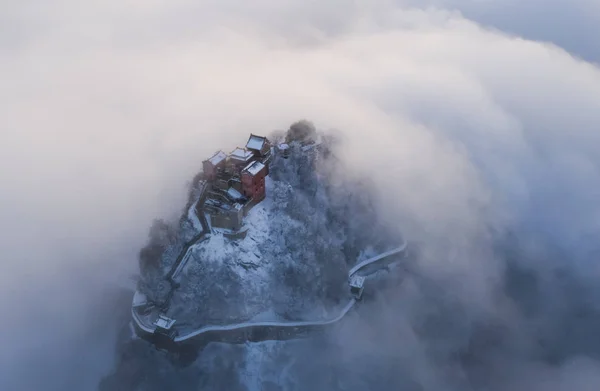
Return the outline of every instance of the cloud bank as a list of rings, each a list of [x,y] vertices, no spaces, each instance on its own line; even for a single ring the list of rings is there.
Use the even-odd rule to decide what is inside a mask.
[[[237,1],[94,2],[81,5],[71,1],[1,5],[0,73],[4,80],[0,100],[0,163],[3,266],[0,310],[10,315],[5,324],[13,336],[0,354],[2,389],[94,389],[97,378],[111,366],[112,306],[118,300],[107,294],[137,268],[136,254],[146,237],[147,225],[156,216],[173,217],[184,203],[186,182],[215,148],[232,147],[249,132],[261,133],[285,127],[299,118],[308,118],[322,128],[339,129],[345,141],[341,155],[351,171],[372,177],[383,213],[408,237],[426,243],[422,269],[434,280],[443,279],[474,317],[490,312],[513,328],[521,328],[515,317],[503,318],[512,305],[502,292],[505,265],[491,232],[515,233],[519,240],[518,265],[540,274],[540,296],[560,300],[564,294],[552,291],[552,271],[560,267],[574,274],[575,286],[585,286],[597,276],[599,218],[600,70],[577,57],[597,61],[598,51],[583,38],[595,32],[595,2],[569,2],[572,13],[557,15],[566,2],[547,3],[558,21],[569,24],[571,35],[563,35],[534,18],[531,24],[519,22],[522,9],[507,1],[502,9],[459,1],[430,3],[422,9],[409,2],[306,2],[261,0],[251,5]],[[555,387],[572,387],[580,370],[594,377],[593,362],[582,360],[560,372],[528,366],[512,389],[536,389],[552,378]],[[410,327],[414,311],[400,308],[398,314]],[[35,379],[30,376],[32,368],[45,368]],[[593,302],[593,291],[577,300]],[[440,385],[431,383],[423,389],[439,389]],[[389,333],[390,322],[380,322]],[[548,310],[545,320],[555,321]]]

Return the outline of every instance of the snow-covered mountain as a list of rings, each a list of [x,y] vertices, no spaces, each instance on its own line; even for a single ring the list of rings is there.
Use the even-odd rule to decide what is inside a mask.
[[[369,188],[358,180],[350,181],[332,150],[332,140],[312,131],[311,136],[302,142],[292,141],[285,157],[276,153],[266,183],[267,198],[252,209],[243,221],[247,234],[243,239],[229,240],[220,229],[213,229],[208,238],[190,247],[184,267],[176,277],[178,288],[168,295],[170,287],[163,279],[183,249],[202,229],[194,212],[199,195],[195,188],[191,188],[188,206],[178,224],[174,226],[158,221],[151,231],[151,242],[145,251],[154,247],[162,250],[159,261],[153,266],[144,266],[139,290],[154,302],[161,303],[169,299],[166,315],[176,320],[182,329],[250,320],[303,320],[327,317],[331,310],[337,310],[349,297],[347,286],[348,268],[371,251],[384,249],[392,243],[382,236],[369,197]],[[284,142],[283,135],[270,136],[276,144]],[[311,124],[303,124],[311,129]]]
[[[202,229],[193,210],[200,194],[194,182],[190,191],[190,199],[179,221],[174,224],[156,220],[150,231],[150,241],[140,254],[141,278],[137,288],[152,302],[164,305],[167,316],[177,320],[181,332],[207,325],[215,325],[254,320],[316,320],[330,317],[346,304],[350,296],[347,283],[348,269],[361,260],[397,244],[380,224],[373,206],[372,193],[367,182],[350,176],[335,155],[335,139],[316,132],[310,123],[300,122],[291,127],[291,131],[268,136],[275,145],[286,142],[289,148],[285,156],[275,153],[266,182],[267,198],[254,207],[243,220],[247,234],[243,239],[229,240],[221,229],[213,229],[208,238],[188,247],[185,265],[175,279],[177,288],[173,290],[165,277],[184,248]],[[307,132],[302,141],[294,141],[293,132],[299,128]],[[139,346],[141,341],[124,345]],[[266,342],[263,346],[270,346],[275,342]]]

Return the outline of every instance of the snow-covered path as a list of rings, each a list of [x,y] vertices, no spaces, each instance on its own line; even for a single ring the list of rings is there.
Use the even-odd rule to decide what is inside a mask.
[[[297,329],[302,329],[330,325],[339,321],[353,308],[356,303],[356,299],[350,299],[348,303],[341,309],[338,315],[329,319],[312,321],[284,321],[280,322],[276,321],[244,322],[227,325],[215,326],[206,326],[180,336],[174,338],[174,343],[180,343],[192,340],[207,335],[217,335],[217,340],[226,339],[227,333],[249,330],[261,329],[284,332],[287,330],[297,331]],[[401,246],[365,260],[350,269],[348,276],[351,277],[370,266],[377,265],[390,257],[406,252],[407,244],[405,241]],[[133,319],[138,324],[138,329],[146,333],[151,334],[154,332],[151,326],[145,325],[132,308]],[[371,274],[380,269],[371,270]],[[399,262],[398,260],[391,263]]]
[[[315,321],[300,321],[278,322],[274,321],[254,322],[246,322],[228,325],[218,326],[206,326],[185,335],[177,337],[173,340],[176,342],[182,342],[206,333],[213,331],[219,331],[223,332],[230,331],[237,331],[248,328],[264,327],[274,328],[272,327],[283,328],[310,327],[317,326],[324,326],[332,324],[338,321],[346,315],[354,305],[357,302],[352,298],[336,317],[330,319]]]
[[[349,272],[349,277],[350,277],[370,265],[375,264],[389,257],[403,252],[406,250],[407,244],[405,241],[401,246],[368,259],[361,262],[354,266]]]

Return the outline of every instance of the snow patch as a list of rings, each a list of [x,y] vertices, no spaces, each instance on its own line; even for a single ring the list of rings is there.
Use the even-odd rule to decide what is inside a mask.
[[[195,231],[201,232],[203,228],[202,227],[201,223],[196,213],[196,207],[199,200],[196,200],[190,207],[188,210],[187,216],[189,221],[191,222],[193,227]]]
[[[259,151],[262,150],[263,147],[266,141],[267,140],[263,137],[252,135],[247,143],[246,148]]]

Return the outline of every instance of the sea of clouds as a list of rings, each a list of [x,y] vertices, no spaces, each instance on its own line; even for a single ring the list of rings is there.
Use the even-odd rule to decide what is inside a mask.
[[[398,359],[398,372],[412,372],[424,390],[443,390],[448,375],[432,346],[447,352],[463,345],[477,322],[493,318],[506,330],[498,353],[479,355],[486,381],[466,374],[473,389],[528,390],[598,389],[600,346],[592,342],[599,328],[597,281],[600,225],[600,56],[600,6],[593,0],[514,1],[371,1],[213,0],[3,2],[0,6],[0,184],[2,271],[0,279],[0,308],[5,336],[0,354],[0,388],[4,390],[92,390],[114,364],[115,306],[123,305],[112,292],[137,271],[137,256],[153,217],[173,218],[185,203],[186,184],[211,152],[243,143],[248,134],[284,129],[300,117],[312,120],[319,128],[336,130],[344,139],[339,154],[350,171],[371,177],[382,214],[409,238],[424,243],[420,272],[441,287],[464,312],[442,349],[428,334],[414,334],[425,295],[416,282],[393,290],[394,301],[377,304],[375,342],[344,351],[349,358],[367,352],[390,362],[407,354],[400,346],[413,345],[409,359]],[[552,364],[536,355],[535,336],[542,333],[558,358]],[[506,272],[508,260],[530,279],[513,289]],[[523,310],[520,305],[528,299],[534,309]],[[365,330],[365,324],[356,319],[355,330]]]

